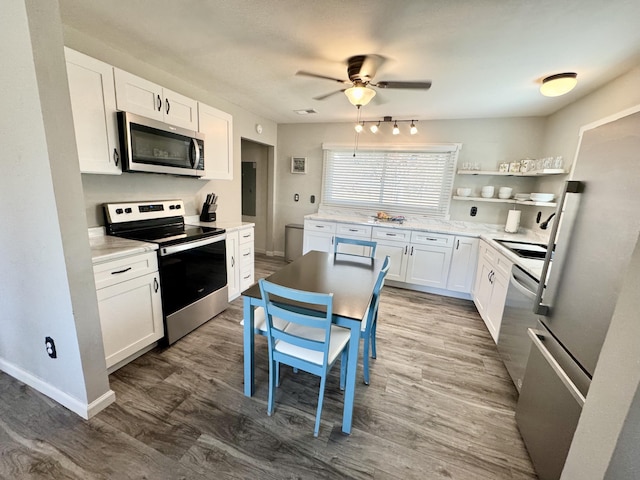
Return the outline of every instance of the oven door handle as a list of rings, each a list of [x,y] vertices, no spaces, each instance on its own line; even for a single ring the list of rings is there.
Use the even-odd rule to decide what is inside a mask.
[[[222,234],[214,237],[211,237],[191,242],[183,243],[167,247],[160,247],[159,252],[159,256],[166,256],[170,255],[187,250],[204,246],[212,244],[226,239],[226,234]]]

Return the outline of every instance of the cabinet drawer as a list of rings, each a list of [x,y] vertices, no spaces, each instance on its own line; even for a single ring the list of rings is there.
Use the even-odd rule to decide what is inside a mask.
[[[512,262],[500,253],[496,252],[496,260],[494,264],[496,271],[502,273],[507,280],[511,276]]]
[[[254,284],[254,275],[253,264],[242,268],[240,272],[240,289],[242,292]]]
[[[371,238],[372,227],[363,225],[351,224],[337,224],[336,229],[336,235],[342,237],[360,237],[368,239]]]
[[[239,243],[242,244],[250,243],[253,244],[254,242],[254,229],[252,228],[246,228],[248,229],[243,229],[239,230]]]
[[[435,234],[427,232],[419,232],[413,231],[411,237],[411,243],[416,244],[431,245],[443,247],[452,247],[453,243],[454,237],[450,235]]]
[[[254,261],[254,248],[253,244],[248,244],[242,245],[241,243],[240,249],[239,262],[240,260],[241,269],[248,265],[253,265]]]
[[[336,229],[336,224],[332,222],[328,222],[312,220],[304,220],[304,227],[305,231],[312,231],[330,233],[335,233]]]
[[[402,242],[409,242],[411,237],[411,231],[409,230],[392,229],[386,228],[374,227],[372,230],[372,240],[386,240]]]
[[[122,258],[98,264],[93,266],[96,289],[100,289],[134,278],[154,272],[158,270],[157,260],[157,256],[155,251]]]

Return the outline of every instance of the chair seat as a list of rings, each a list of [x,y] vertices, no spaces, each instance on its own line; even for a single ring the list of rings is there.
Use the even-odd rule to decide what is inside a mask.
[[[265,312],[263,307],[257,307],[254,311],[254,329],[266,334],[267,330],[267,324],[266,319]],[[288,322],[282,319],[277,317],[273,317],[273,321],[274,327],[281,330],[285,328],[288,324]],[[244,326],[244,319],[239,323]]]
[[[315,351],[298,346],[279,340],[275,346],[275,350],[281,353],[299,358],[318,365],[323,365],[323,353],[319,351]],[[331,328],[329,352],[328,355],[328,364],[333,363],[349,341],[350,335],[349,330],[332,324]],[[313,340],[324,341],[325,333],[322,329],[303,326],[298,324],[291,323],[285,328],[285,332],[298,336]]]

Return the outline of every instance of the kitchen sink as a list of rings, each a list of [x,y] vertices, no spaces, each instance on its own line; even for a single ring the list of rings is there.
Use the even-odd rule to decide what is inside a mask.
[[[543,260],[545,258],[547,251],[547,245],[539,243],[521,242],[509,240],[495,240],[506,248],[522,258],[535,259]]]

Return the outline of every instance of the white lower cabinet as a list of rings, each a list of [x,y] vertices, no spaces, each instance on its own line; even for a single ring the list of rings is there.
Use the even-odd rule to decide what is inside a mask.
[[[428,233],[414,231],[411,235],[411,241],[407,267],[406,282],[414,284],[437,288],[446,289],[452,253],[452,243],[453,237],[449,235],[439,235]]]
[[[335,239],[337,237],[349,239],[370,241],[371,239],[372,227],[358,224],[343,224],[341,223],[336,225],[335,234]],[[338,245],[337,252],[365,256],[370,256],[370,248],[346,243]],[[338,241],[334,239],[334,243]]]
[[[372,240],[377,243],[376,252],[376,257],[381,258],[390,257],[390,266],[386,279],[394,281],[405,282],[411,231],[378,227],[374,227],[372,231]]]
[[[472,290],[476,270],[478,254],[479,238],[456,236],[454,240],[451,263],[447,285],[447,290],[455,291],[469,294]]]
[[[333,252],[334,246],[334,239],[336,228],[336,222],[305,220],[304,225],[303,250],[303,255],[313,250],[325,252]]]
[[[497,342],[507,293],[512,263],[485,241],[481,241],[479,248],[478,264],[473,293],[473,300],[493,339]]]
[[[227,263],[228,295],[229,301],[233,300],[239,296],[241,292],[255,283],[254,254],[254,226],[249,226],[227,232],[226,243]]]
[[[161,297],[156,252],[148,252],[94,265],[94,276],[96,284],[98,304],[107,368],[111,371],[122,366],[155,342],[163,338],[164,332]]]

